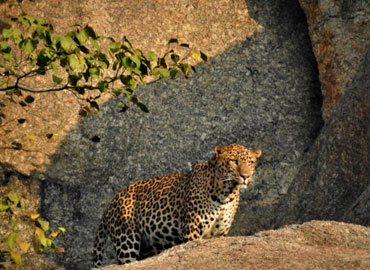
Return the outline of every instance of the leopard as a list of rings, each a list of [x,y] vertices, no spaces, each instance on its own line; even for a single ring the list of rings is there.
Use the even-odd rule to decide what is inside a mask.
[[[99,225],[94,243],[93,258],[93,267],[100,268],[103,263],[104,251],[108,235],[110,236],[115,251],[118,264],[125,264],[144,259],[158,254],[164,250],[183,243],[197,239],[205,239],[224,236],[228,234],[237,211],[240,199],[240,189],[245,188],[252,182],[252,177],[255,171],[256,163],[262,153],[261,149],[250,150],[241,144],[232,144],[225,146],[218,146],[214,148],[214,157],[207,161],[196,163],[187,174],[175,174],[133,182],[119,192],[109,204],[104,212]]]

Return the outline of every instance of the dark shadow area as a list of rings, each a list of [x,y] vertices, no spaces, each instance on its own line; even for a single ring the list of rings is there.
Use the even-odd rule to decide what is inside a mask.
[[[0,161],[0,186],[6,186],[9,182],[10,177],[13,176],[23,180],[26,180],[30,178],[29,176],[21,173],[16,170],[15,169],[11,164],[7,163],[1,163]]]

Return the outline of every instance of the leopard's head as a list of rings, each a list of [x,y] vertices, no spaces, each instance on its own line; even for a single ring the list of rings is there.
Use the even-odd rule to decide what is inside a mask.
[[[236,183],[239,187],[244,188],[252,181],[252,177],[254,173],[257,159],[261,156],[262,152],[260,149],[250,150],[245,147],[241,145],[236,144],[232,144],[227,146],[221,147],[216,147],[214,151],[215,151],[216,158],[219,168],[218,168],[223,175],[224,181],[236,181]]]

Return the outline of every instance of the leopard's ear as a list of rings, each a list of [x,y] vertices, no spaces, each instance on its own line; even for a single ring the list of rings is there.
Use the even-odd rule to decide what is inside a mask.
[[[262,155],[262,151],[259,149],[254,149],[256,150],[252,150],[252,153],[256,156],[254,157],[258,158]]]
[[[222,147],[215,147],[214,151],[217,158],[218,157],[222,154],[223,150],[222,152]]]

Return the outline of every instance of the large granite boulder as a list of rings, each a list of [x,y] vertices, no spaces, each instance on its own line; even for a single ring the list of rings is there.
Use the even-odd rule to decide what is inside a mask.
[[[191,269],[214,270],[255,269],[261,270],[284,269],[306,270],[311,269],[370,269],[370,228],[357,225],[334,222],[312,221],[299,225],[291,225],[278,230],[261,232],[253,236],[245,237],[233,237],[205,240],[198,240],[174,247],[153,258],[123,266],[113,265],[102,268],[104,270],[115,270],[136,269],[145,270],[157,269],[170,270],[174,269],[183,270]]]
[[[330,219],[350,222],[370,226],[370,206],[369,201],[370,179],[370,160],[369,156],[370,146],[370,74],[369,70],[370,58],[369,42],[370,28],[369,1],[309,1],[301,0],[300,2],[306,14],[314,51],[318,64],[324,99],[323,106],[323,117],[326,123],[319,136],[301,163],[300,168],[287,194],[280,199],[281,204],[276,215],[277,223],[272,222],[274,227],[289,223],[301,222],[312,219]]]
[[[370,16],[369,11],[370,5],[368,0],[346,0],[342,1],[328,0],[312,1],[314,0],[299,0],[299,1],[307,16],[308,26],[313,48],[318,65],[324,100],[322,109],[324,121],[328,119],[333,109],[336,105],[341,95],[345,92],[352,80],[356,78],[358,73],[362,73],[362,61],[366,54],[370,45]]]
[[[370,159],[369,155],[370,145],[370,72],[369,68],[370,60],[370,50],[359,68],[359,72],[340,98],[329,119],[304,160],[302,165],[286,196],[281,199],[280,214],[276,217],[284,224],[304,221],[314,219],[328,219],[352,222],[370,226],[370,218],[369,190],[370,184]]]

